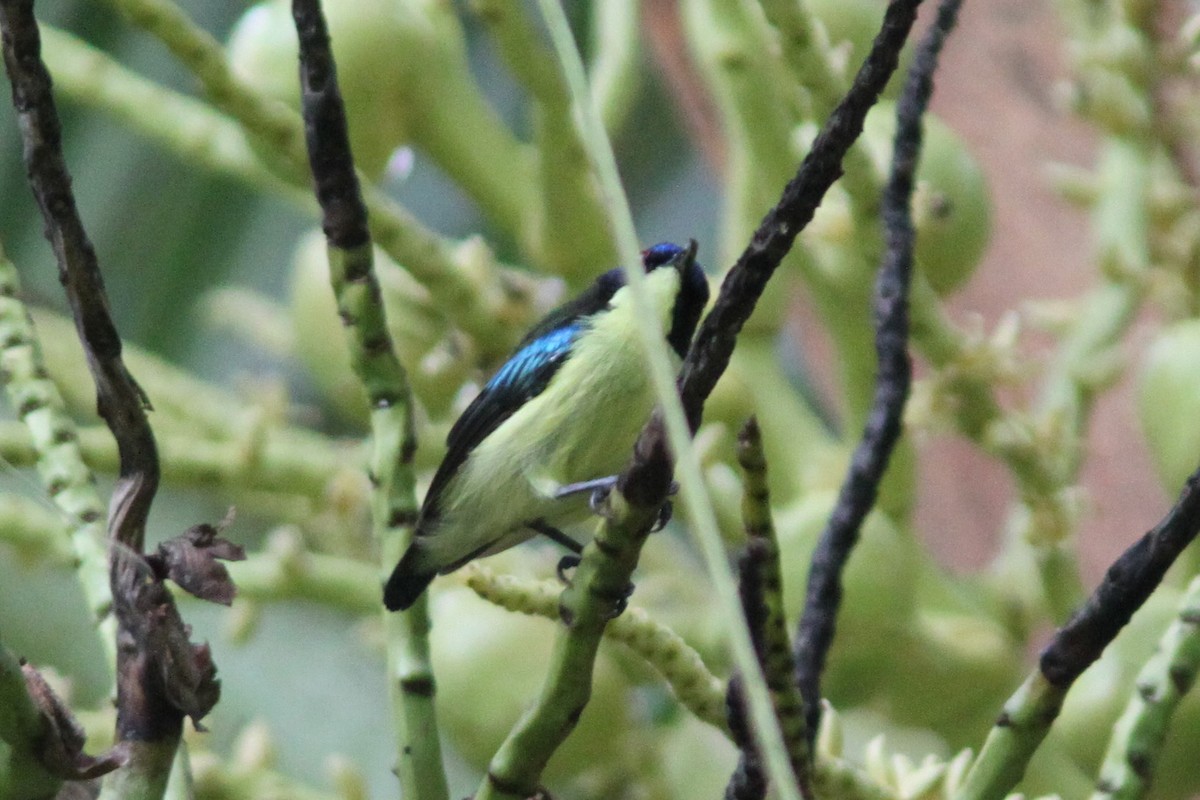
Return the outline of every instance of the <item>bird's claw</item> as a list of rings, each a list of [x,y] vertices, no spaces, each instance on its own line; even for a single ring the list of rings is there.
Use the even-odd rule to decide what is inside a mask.
[[[560,582],[569,587],[573,584],[567,576],[566,572],[577,567],[581,561],[581,556],[574,554],[569,554],[562,557],[559,561],[556,567],[556,574]]]
[[[671,519],[673,514],[673,502],[667,499],[660,508],[655,522],[650,529],[650,533],[655,533],[664,529]]]
[[[615,600],[612,613],[609,618],[611,620],[621,615],[626,610],[630,598],[636,586],[630,581],[626,586],[623,595]]]
[[[612,490],[612,485],[607,486],[600,486],[593,489],[589,499],[589,507],[593,514],[604,519],[612,519],[612,514],[608,505],[608,501]]]

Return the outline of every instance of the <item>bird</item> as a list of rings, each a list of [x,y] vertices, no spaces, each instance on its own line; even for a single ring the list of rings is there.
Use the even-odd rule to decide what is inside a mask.
[[[385,584],[384,604],[391,611],[409,609],[437,574],[448,574],[475,559],[503,551],[541,533],[578,553],[581,548],[559,528],[587,517],[594,492],[610,489],[657,401],[638,342],[637,315],[623,271],[619,267],[600,274],[585,291],[554,310],[532,328],[450,428],[445,455],[430,484],[416,522],[412,540]],[[643,292],[662,323],[677,368],[686,353],[710,293],[693,240],[687,248],[665,241],[642,251]]]

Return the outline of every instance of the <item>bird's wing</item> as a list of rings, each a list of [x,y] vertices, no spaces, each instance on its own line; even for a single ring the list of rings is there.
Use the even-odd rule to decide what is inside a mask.
[[[447,437],[447,452],[434,477],[426,496],[421,513],[422,520],[436,519],[439,512],[438,504],[442,492],[475,447],[527,402],[541,393],[569,355],[574,343],[584,329],[584,322],[577,319],[526,342],[495,374],[454,424]]]

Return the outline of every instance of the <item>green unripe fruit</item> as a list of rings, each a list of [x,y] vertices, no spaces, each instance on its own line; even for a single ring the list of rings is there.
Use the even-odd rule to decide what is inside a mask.
[[[1177,493],[1187,478],[1200,464],[1200,340],[1200,320],[1193,319],[1176,323],[1161,331],[1147,350],[1137,389],[1137,405],[1141,426],[1159,477],[1169,493]]]
[[[414,107],[414,95],[429,88],[430,80],[445,80],[448,73],[466,69],[465,50],[457,19],[444,3],[414,0],[337,0],[323,4],[337,66],[339,83],[345,103],[352,149],[358,166],[369,176],[381,175],[394,149],[410,140],[421,109]],[[298,109],[299,89],[297,73],[298,46],[289,1],[269,0],[249,8],[234,27],[228,45],[230,61],[236,74],[256,90]]]
[[[917,184],[913,200],[913,219],[917,232],[914,254],[917,266],[938,293],[944,295],[962,286],[972,274],[984,255],[991,234],[991,207],[983,172],[963,141],[947,126],[931,114],[925,114],[923,145],[916,176]],[[881,101],[866,116],[863,139],[883,174],[888,170],[895,131],[895,104]]]
[[[694,798],[719,797],[736,765],[738,758],[736,749],[725,735],[690,715],[684,715],[666,728],[656,732],[661,770],[666,796],[672,800],[690,800]]]
[[[887,517],[875,511],[866,518],[856,546],[842,576],[843,598],[826,681],[829,695],[838,706],[849,706],[865,699],[875,690],[883,677],[894,638],[911,624],[922,557],[919,545],[912,538],[898,530]],[[837,499],[836,490],[810,494],[794,505],[775,514],[775,525],[780,544],[785,610],[790,621],[797,619],[804,605],[807,579],[813,552]]]
[[[846,57],[846,71],[848,76],[853,76],[868,54],[875,37],[879,32],[887,5],[886,0],[807,0],[807,4],[813,15],[821,21],[826,30],[830,44],[835,47],[849,47]],[[883,91],[883,97],[894,99],[900,94],[913,50],[911,46],[903,48],[896,72]]]

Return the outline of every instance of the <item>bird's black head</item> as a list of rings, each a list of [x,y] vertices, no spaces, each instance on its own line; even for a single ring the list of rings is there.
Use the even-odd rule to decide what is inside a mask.
[[[709,286],[702,267],[695,259],[696,244],[693,239],[686,248],[670,242],[656,244],[642,252],[643,266],[647,272],[669,265],[679,270],[681,279],[680,292],[675,302],[670,329],[667,338],[669,343],[681,359],[685,357],[701,315],[709,297]]]

